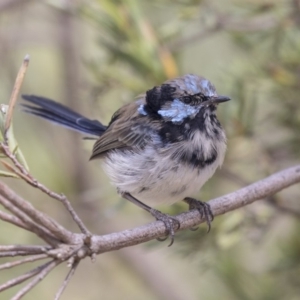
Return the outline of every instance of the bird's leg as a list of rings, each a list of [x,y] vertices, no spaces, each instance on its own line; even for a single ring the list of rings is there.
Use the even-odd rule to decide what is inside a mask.
[[[125,192],[121,192],[122,197],[150,213],[152,216],[156,218],[156,220],[161,221],[163,222],[166,228],[166,232],[167,236],[166,238],[158,238],[157,240],[161,241],[165,241],[169,236],[171,240],[171,241],[169,245],[168,244],[169,247],[173,244],[174,240],[175,233],[174,228],[179,229],[180,227],[180,223],[176,218],[163,213],[158,210],[154,209],[138,200],[129,193]]]
[[[213,221],[214,217],[213,213],[212,213],[210,205],[208,203],[197,200],[193,198],[187,197],[182,200],[187,203],[189,206],[189,210],[191,210],[196,209],[200,214],[201,218],[205,218],[207,224],[208,230],[207,228],[207,232],[209,232],[211,228],[211,222]],[[197,228],[192,228],[192,230],[197,230]]]

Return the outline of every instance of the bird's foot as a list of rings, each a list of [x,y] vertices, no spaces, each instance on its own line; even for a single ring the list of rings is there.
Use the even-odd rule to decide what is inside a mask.
[[[163,213],[157,210],[152,208],[150,212],[152,215],[152,216],[156,218],[156,220],[161,221],[163,222],[166,228],[166,232],[167,236],[164,238],[157,238],[158,241],[164,241],[168,238],[172,239],[171,240],[170,244],[167,246],[169,247],[173,244],[174,240],[175,232],[176,229],[177,231],[180,227],[180,223],[176,218]]]
[[[210,205],[208,203],[197,200],[193,198],[187,197],[183,200],[189,205],[189,210],[191,210],[196,209],[200,214],[201,218],[203,218],[206,220],[207,228],[207,232],[209,232],[211,228],[211,222],[213,221],[214,217],[213,213],[212,213]],[[198,229],[198,227],[194,227],[190,229],[193,231],[194,231]]]

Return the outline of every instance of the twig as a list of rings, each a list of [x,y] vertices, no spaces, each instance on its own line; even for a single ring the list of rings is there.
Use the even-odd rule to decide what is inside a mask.
[[[85,235],[90,236],[92,235],[82,221],[73,208],[71,204],[65,195],[56,193],[52,191],[32,177],[20,162],[16,159],[15,155],[11,152],[9,148],[6,144],[2,143],[1,146],[3,150],[7,157],[9,157],[13,163],[20,171],[20,172],[14,169],[10,169],[32,186],[40,190],[52,198],[59,201],[63,203],[63,204],[67,210],[71,215],[73,219],[80,229],[82,233],[87,234]]]
[[[24,274],[6,282],[4,284],[0,285],[0,292],[1,292],[19,284],[32,277],[44,270],[44,269],[48,267],[54,262],[56,261],[52,260],[27,272]]]
[[[53,248],[49,246],[33,245],[0,245],[0,254],[1,252],[10,251],[25,251],[32,254],[36,254],[39,253],[44,252],[47,250],[49,250]]]
[[[38,236],[50,244],[54,246],[58,244],[59,240],[56,240],[55,236],[46,228],[37,224],[31,220],[28,216],[17,207],[16,208],[15,203],[11,202],[5,198],[1,195],[1,187],[0,190],[0,204],[1,204],[12,213],[17,216],[20,220],[26,224],[28,230],[35,233]],[[24,204],[28,204],[27,202],[23,200]],[[4,183],[0,182],[0,186],[2,184]]]
[[[30,257],[15,261],[11,262],[8,262],[0,265],[0,270],[8,269],[27,263],[32,262],[43,259],[49,258],[48,254],[37,254],[39,255],[34,255]]]
[[[12,92],[9,102],[9,106],[8,108],[6,120],[5,125],[5,134],[10,127],[10,126],[12,119],[14,107],[20,90],[20,88],[23,82],[26,71],[28,67],[29,61],[29,55],[26,55],[21,66],[16,78],[14,86]]]
[[[0,258],[3,257],[7,257],[24,256],[28,256],[33,254],[27,251],[7,251],[5,252],[0,252]],[[39,254],[44,253],[44,251],[40,251],[42,252],[39,252]]]
[[[20,299],[29,291],[43,279],[51,272],[51,270],[61,263],[61,261],[57,260],[52,260],[49,265],[43,268],[36,277],[23,288],[13,297],[12,298],[11,300],[18,300]]]
[[[3,182],[0,182],[0,198],[1,202],[6,203],[7,207],[12,213],[17,215],[24,223],[26,219],[26,224],[31,224],[32,227],[36,227],[45,232],[47,231],[51,233],[56,239],[61,240],[67,243],[72,240],[72,232],[69,231],[45,214],[35,209],[33,205],[23,199],[6,186]],[[9,203],[7,203],[6,199],[9,199]],[[8,204],[14,204],[12,205]]]
[[[269,204],[279,211],[284,213],[289,214],[296,218],[300,218],[300,211],[287,206],[280,203],[278,197],[274,196],[268,196],[266,200],[268,204]],[[219,171],[225,176],[225,178],[232,180],[242,186],[245,185],[249,185],[250,183],[241,177],[236,174],[225,168],[221,168],[223,169]]]
[[[59,300],[63,292],[70,281],[75,272],[78,265],[80,261],[78,260],[74,262],[72,266],[65,279],[60,288],[56,294],[54,299],[57,300]]]
[[[2,211],[0,211],[0,219],[4,221],[12,224],[19,227],[24,229],[29,230],[28,226],[17,217],[13,215],[11,215]]]

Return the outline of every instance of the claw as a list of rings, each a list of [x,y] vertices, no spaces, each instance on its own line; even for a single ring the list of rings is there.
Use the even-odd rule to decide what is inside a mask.
[[[167,240],[168,238],[168,236],[167,236],[163,238],[161,237],[160,237],[155,240],[162,242]]]
[[[199,228],[199,226],[195,227],[193,227],[188,230],[192,231],[197,231]]]
[[[175,231],[174,229],[175,227],[177,231],[180,227],[180,222],[174,217],[172,217],[157,210],[153,209],[150,210],[151,214],[157,219],[155,220],[161,221],[163,222],[166,228],[166,230],[167,236],[164,238],[157,238],[158,241],[164,241],[169,238],[172,240],[168,246],[168,247],[172,246],[172,245],[174,242]]]
[[[209,233],[211,229],[211,222],[213,221],[214,217],[213,213],[212,213],[210,205],[208,203],[204,202],[191,198],[188,197],[183,200],[189,205],[189,210],[197,209],[200,214],[201,218],[205,218],[207,225],[207,233]],[[193,227],[191,230],[195,230]]]

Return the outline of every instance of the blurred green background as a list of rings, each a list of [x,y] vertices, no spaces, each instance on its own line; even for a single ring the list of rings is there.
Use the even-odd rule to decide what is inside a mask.
[[[90,0],[50,0],[46,1],[2,0],[0,4],[0,89],[1,103],[7,103],[20,65],[25,54],[30,54],[31,59],[21,93],[41,95],[57,100],[89,116],[107,123],[115,110],[139,94],[169,78],[188,73],[194,73],[206,77],[214,83],[219,93],[231,97],[233,101],[219,107],[218,115],[228,135],[228,151],[224,165],[196,196],[204,201],[230,192],[284,168],[300,162],[300,2],[296,0],[152,0]],[[212,232],[207,235],[205,225],[196,232],[185,231],[177,234],[175,244],[169,249],[166,243],[153,242],[98,256],[94,264],[88,258],[80,264],[62,299],[143,299],[194,300],[235,299],[256,300],[275,299],[300,300],[300,201],[300,186],[296,185],[275,196],[217,218],[214,222]],[[24,114],[17,108],[14,118],[15,134],[34,176],[53,190],[65,193],[91,231],[97,235],[134,227],[152,221],[151,216],[121,199],[96,161],[88,162],[93,142],[82,140],[80,135]],[[68,228],[77,231],[68,214],[61,205],[19,180],[3,179],[15,190],[41,210],[48,213]],[[24,299],[52,299],[68,270],[65,264],[56,269],[39,285]],[[33,235],[0,221],[0,244],[40,243]],[[33,266],[26,266],[0,272],[0,284]],[[174,214],[186,210],[184,203],[169,207],[160,207],[163,211]],[[0,293],[0,299],[8,299],[17,291],[19,287]]]

